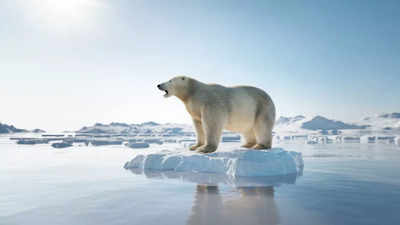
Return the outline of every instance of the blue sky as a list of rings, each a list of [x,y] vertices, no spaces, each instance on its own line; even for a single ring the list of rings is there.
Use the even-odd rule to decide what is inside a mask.
[[[75,129],[98,122],[108,123],[112,121],[127,122],[155,121],[187,123],[191,121],[179,99],[164,99],[155,85],[177,74],[189,75],[202,81],[230,85],[244,84],[257,86],[267,91],[274,99],[279,115],[291,116],[299,114],[310,116],[318,114],[347,121],[354,121],[368,115],[385,112],[400,111],[400,1],[394,1],[203,1],[57,0],[2,0],[0,4],[0,74],[1,78],[0,101],[2,105],[0,112],[0,121],[31,129],[37,127],[49,130]]]

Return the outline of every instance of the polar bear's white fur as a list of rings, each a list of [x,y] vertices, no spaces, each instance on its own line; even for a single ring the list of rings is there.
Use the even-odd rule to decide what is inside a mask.
[[[275,119],[275,107],[273,102],[269,95],[262,90],[254,87],[246,86],[225,87],[217,84],[206,84],[189,77],[183,76],[178,76],[157,86],[160,90],[165,91],[164,97],[175,96],[182,100],[191,116],[197,133],[197,141],[196,145],[192,146],[190,150],[196,150],[203,153],[214,152],[218,147],[223,129],[241,133],[247,141],[242,147],[258,149],[267,149],[271,148],[272,142],[272,131]]]

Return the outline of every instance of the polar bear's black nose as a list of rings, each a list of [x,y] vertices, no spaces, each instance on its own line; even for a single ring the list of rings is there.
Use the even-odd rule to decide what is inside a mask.
[[[157,88],[160,88],[161,87],[160,83],[158,86],[157,84]]]

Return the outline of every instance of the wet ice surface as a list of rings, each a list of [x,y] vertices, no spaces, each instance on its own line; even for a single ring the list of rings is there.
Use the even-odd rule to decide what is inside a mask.
[[[282,148],[302,152],[305,166],[301,176],[280,176],[251,180],[244,180],[198,174],[200,181],[194,174],[125,170],[123,164],[134,157],[137,151],[123,147],[78,147],[62,150],[55,150],[48,146],[18,146],[0,140],[0,225],[71,224],[81,225],[124,224],[361,224],[397,224],[400,219],[399,211],[400,201],[400,147],[393,145],[373,144],[369,145],[349,144],[315,145],[281,144]],[[214,185],[209,185],[203,180],[209,178]],[[212,179],[219,181],[216,186]]]

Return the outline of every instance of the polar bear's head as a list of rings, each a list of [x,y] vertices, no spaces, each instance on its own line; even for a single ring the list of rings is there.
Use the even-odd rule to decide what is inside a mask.
[[[173,78],[166,82],[157,85],[158,89],[165,92],[164,97],[166,97],[175,96],[179,98],[184,99],[190,94],[190,89],[192,85],[193,81],[193,79],[185,76],[178,76]]]

